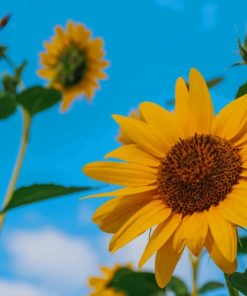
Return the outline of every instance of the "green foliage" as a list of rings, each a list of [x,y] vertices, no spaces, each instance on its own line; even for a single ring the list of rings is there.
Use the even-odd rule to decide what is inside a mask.
[[[84,191],[92,189],[93,188],[87,187],[65,187],[60,185],[50,184],[36,184],[29,186],[20,188],[15,191],[11,199],[7,205],[6,203],[6,205],[2,211],[2,213],[21,206],[31,204],[33,203],[58,197],[59,196],[63,196],[78,192]]]
[[[235,98],[237,99],[238,98],[246,94],[247,94],[247,82],[245,83],[241,86],[239,88]]]
[[[242,237],[244,238],[239,238],[238,245],[238,253],[241,254],[247,254],[247,237]]]
[[[23,106],[31,116],[32,116],[51,107],[57,103],[61,100],[62,96],[60,92],[52,88],[47,88],[39,86],[35,86],[27,89],[17,96],[17,102]]]
[[[3,45],[0,45],[0,59],[5,57],[5,55],[7,51],[7,47]]]
[[[145,272],[137,272],[133,271],[128,268],[122,268],[118,270],[117,270],[112,280],[109,284],[109,287],[111,287],[118,291],[122,291],[127,296],[132,296],[141,295],[150,296],[163,295],[159,293],[163,291],[165,296],[165,290],[160,289],[157,285],[155,280],[155,276],[153,273]]]
[[[207,80],[207,84],[209,88],[212,88],[216,86],[222,82],[223,82],[224,78],[223,76],[218,76],[220,77],[216,77],[209,80]]]
[[[180,296],[190,296],[189,290],[188,290],[187,286],[180,278],[173,276],[170,281],[166,288],[166,289],[171,291],[175,293],[175,295]]]
[[[223,288],[224,286],[225,285],[219,282],[209,282],[205,284],[199,289],[199,294],[202,295],[200,294],[204,294],[208,292],[213,291],[217,289]]]
[[[14,113],[16,109],[16,105],[15,98],[10,94],[5,92],[1,92],[3,93],[0,93],[0,119],[4,119],[8,117]]]
[[[241,42],[239,38],[238,41],[239,53],[243,60],[243,64],[244,62],[246,65],[247,61],[247,40],[245,36],[245,40],[243,44]]]
[[[236,272],[230,275],[228,278],[229,283],[235,288],[245,295],[247,295],[247,271],[243,273],[237,272]]]
[[[8,74],[8,73],[3,75],[2,80],[2,82],[3,90],[12,94],[15,95],[17,94],[18,89],[17,89],[20,84],[21,86],[22,80],[22,75],[27,63],[25,60],[19,67],[15,68],[12,64],[12,63],[8,58],[7,56],[2,57],[10,64],[13,69],[14,67],[14,74],[12,75]]]
[[[142,272],[134,271],[128,268],[124,267],[117,270],[112,280],[108,286],[113,288],[117,291],[123,292],[127,296],[135,296],[139,295],[152,296],[165,296],[167,291],[173,292],[177,296],[189,296],[190,294],[186,285],[182,280],[177,277],[173,276],[170,281],[166,288],[162,289],[157,285],[154,273],[146,272]]]

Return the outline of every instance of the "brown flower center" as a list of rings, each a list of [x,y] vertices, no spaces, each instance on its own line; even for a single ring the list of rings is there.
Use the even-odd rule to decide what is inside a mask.
[[[68,88],[72,87],[79,83],[80,83],[84,76],[87,68],[87,62],[86,53],[76,45],[72,43],[72,45],[64,50],[61,54],[59,58],[59,61],[56,67],[57,69],[56,81],[63,85],[63,87]]]
[[[175,212],[186,215],[207,210],[213,205],[218,205],[220,201],[224,200],[226,196],[231,190],[233,185],[237,183],[240,177],[241,167],[241,163],[237,148],[232,147],[228,141],[219,137],[208,135],[197,135],[184,140],[181,140],[171,148],[160,166],[158,176],[158,188],[160,196],[164,199],[165,203]]]

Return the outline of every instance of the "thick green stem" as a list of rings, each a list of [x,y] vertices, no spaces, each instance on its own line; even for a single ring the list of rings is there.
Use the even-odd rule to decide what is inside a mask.
[[[229,283],[227,274],[224,274],[227,288],[230,296],[239,296],[239,292]]]
[[[22,107],[23,125],[23,132],[22,136],[21,143],[17,159],[12,175],[3,204],[3,208],[9,203],[13,195],[15,188],[20,172],[24,158],[26,150],[29,137],[30,126],[31,122],[31,118],[29,114]],[[0,228],[2,228],[4,219],[4,215],[3,213],[0,217]]]
[[[198,270],[200,258],[201,257],[197,257],[193,256],[190,252],[190,259],[192,271],[192,296],[197,296],[199,295],[198,290]]]

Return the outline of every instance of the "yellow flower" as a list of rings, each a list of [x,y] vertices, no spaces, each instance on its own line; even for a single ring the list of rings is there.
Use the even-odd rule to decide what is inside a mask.
[[[101,272],[103,273],[103,277],[93,277],[89,278],[89,286],[93,288],[94,290],[95,291],[88,295],[91,296],[122,296],[126,295],[122,292],[116,291],[115,289],[108,286],[112,280],[115,274],[121,267],[118,263],[113,268],[105,267],[101,267]],[[129,265],[126,267],[131,268]]]
[[[66,30],[59,26],[54,29],[56,33],[50,42],[45,42],[44,44],[46,52],[40,54],[41,62],[43,68],[38,71],[40,76],[50,81],[50,85],[51,85],[63,93],[62,111],[64,111],[68,109],[72,101],[77,97],[84,94],[89,101],[93,98],[95,90],[100,87],[97,80],[107,78],[106,74],[101,70],[108,65],[108,62],[104,60],[103,40],[100,38],[91,39],[91,32],[82,24],[76,24],[71,21],[68,21]]]
[[[120,143],[121,141],[121,143],[126,145],[131,144],[133,144],[133,142],[131,138],[129,137],[127,133],[125,133],[121,128],[119,132],[118,138],[117,138]],[[134,109],[130,112],[129,117],[136,119],[138,119],[143,120],[143,119],[139,111]]]
[[[168,283],[180,257],[186,246],[196,256],[200,255],[201,251],[205,247],[216,264],[226,273],[231,273],[236,270],[237,242],[237,226],[247,227],[247,95],[235,100],[228,105],[215,117],[209,92],[205,81],[197,70],[192,69],[190,73],[189,91],[183,78],[178,79],[176,85],[176,100],[174,112],[168,112],[156,103],[144,102],[139,107],[143,120],[114,115],[123,132],[129,136],[133,143],[119,147],[105,157],[119,159],[123,162],[103,161],[87,164],[84,168],[84,172],[92,178],[106,182],[123,186],[123,188],[94,196],[116,196],[98,209],[95,213],[93,219],[104,232],[114,233],[110,243],[110,251],[114,252],[128,243],[147,230],[155,227],[142,256],[139,263],[140,267],[156,252],[155,273],[159,287],[163,287]]]

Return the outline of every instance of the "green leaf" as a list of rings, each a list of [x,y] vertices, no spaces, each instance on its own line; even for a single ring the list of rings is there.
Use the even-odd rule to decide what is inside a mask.
[[[238,91],[235,98],[236,99],[246,94],[247,94],[247,82],[241,86],[240,87],[238,90]]]
[[[10,93],[14,95],[16,95],[18,83],[19,83],[18,78],[14,76],[8,74],[4,74],[2,79],[2,83],[4,91]]]
[[[6,205],[2,211],[2,213],[11,210],[11,209],[25,205],[32,204],[32,203],[50,199],[55,198],[59,196],[63,196],[74,193],[89,190],[93,188],[87,187],[65,187],[60,185],[52,184],[35,184],[30,186],[20,188],[15,191],[10,202]]]
[[[3,119],[8,117],[13,114],[16,110],[16,103],[13,96],[12,95],[5,92],[2,92],[0,95],[0,119]]]
[[[27,63],[27,61],[24,61],[20,66],[15,69],[15,75],[17,78],[20,83],[20,81],[24,70],[25,70]]]
[[[52,88],[45,88],[40,86],[36,86],[27,89],[17,96],[17,100],[29,113],[32,116],[37,113],[45,110],[51,107],[61,100],[62,96],[60,92]]]
[[[247,237],[242,237],[244,238],[239,238],[238,245],[238,253],[243,254],[247,254]]]
[[[223,286],[225,285],[219,282],[209,282],[205,284],[199,289],[199,294],[203,294],[217,289],[225,287]]]
[[[190,294],[186,284],[179,278],[175,276],[173,276],[170,281],[166,288],[171,291],[175,293],[176,296],[189,296]]]
[[[233,287],[237,289],[242,293],[245,295],[247,295],[247,272],[243,273],[236,272],[230,275],[229,274],[228,280]]]
[[[218,76],[220,77],[216,77],[212,79],[208,80],[207,79],[207,84],[209,88],[212,88],[216,86],[221,83],[224,79],[224,77],[222,76]]]
[[[127,296],[135,296],[139,295],[152,296],[165,295],[165,289],[159,288],[156,282],[154,273],[144,272],[139,272],[133,271],[128,268],[121,268],[117,270],[112,280],[108,285],[108,286],[113,288],[118,291],[123,292]]]
[[[5,55],[7,51],[8,48],[6,46],[2,45],[0,45],[0,59],[4,57],[5,57]]]

